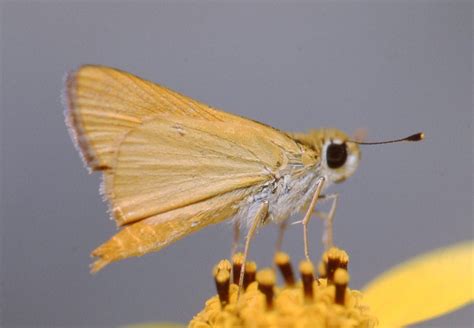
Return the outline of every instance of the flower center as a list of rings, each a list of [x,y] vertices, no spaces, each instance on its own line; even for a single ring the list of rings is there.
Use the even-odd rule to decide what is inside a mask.
[[[204,309],[191,320],[189,327],[261,327],[265,326],[282,327],[308,326],[317,327],[374,327],[377,323],[377,319],[369,312],[368,307],[362,301],[362,294],[355,290],[350,290],[348,286],[350,278],[348,271],[349,257],[345,251],[336,248],[332,248],[324,253],[321,261],[318,266],[318,278],[315,278],[314,266],[310,261],[300,261],[299,269],[300,281],[296,281],[290,259],[286,253],[278,252],[274,258],[275,265],[283,279],[283,284],[279,287],[274,269],[268,268],[257,271],[257,266],[255,262],[247,262],[245,266],[243,289],[238,299],[239,290],[238,281],[243,264],[243,258],[240,253],[235,255],[232,260],[232,264],[227,260],[222,260],[214,267],[213,274],[218,294],[207,301]]]

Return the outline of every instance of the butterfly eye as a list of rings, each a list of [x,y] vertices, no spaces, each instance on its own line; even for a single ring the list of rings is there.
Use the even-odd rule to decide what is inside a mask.
[[[329,168],[334,169],[340,168],[341,167],[345,164],[347,157],[347,148],[345,143],[341,144],[338,144],[332,143],[327,147],[326,154],[327,164]]]

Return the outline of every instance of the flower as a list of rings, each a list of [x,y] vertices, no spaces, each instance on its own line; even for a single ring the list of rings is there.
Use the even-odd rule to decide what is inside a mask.
[[[254,262],[250,262],[245,266],[243,290],[239,296],[239,288],[237,284],[230,284],[231,278],[234,282],[238,281],[242,265],[242,254],[237,254],[233,259],[233,266],[226,260],[221,261],[213,270],[214,277],[218,294],[207,301],[204,309],[194,317],[189,326],[193,328],[217,327],[374,327],[377,323],[377,319],[370,312],[367,305],[362,301],[361,292],[348,289],[349,277],[347,270],[349,258],[346,252],[336,248],[332,248],[324,254],[323,259],[319,266],[319,279],[314,278],[315,273],[312,262],[302,261],[299,266],[300,281],[296,282],[289,256],[285,253],[280,252],[275,255],[275,264],[278,268],[284,280],[284,285],[280,287],[276,286],[276,276],[273,269],[267,268],[256,272],[256,266]]]
[[[299,266],[299,280],[295,277],[289,256],[282,252],[275,254],[275,265],[285,281],[282,286],[277,286],[275,270],[268,268],[257,271],[256,262],[247,262],[245,266],[243,291],[239,294],[238,285],[230,282],[237,281],[242,267],[242,254],[234,256],[232,265],[228,260],[221,260],[212,271],[218,294],[206,301],[204,309],[193,318],[188,326],[195,328],[218,327],[399,327],[431,319],[453,311],[474,301],[474,241],[468,241],[418,256],[387,271],[363,288],[362,292],[349,289],[348,284],[350,279],[348,269],[349,257],[345,251],[333,247],[326,252],[318,266],[318,279],[314,279],[315,271],[312,263],[303,260]],[[167,327],[159,324],[134,327]]]

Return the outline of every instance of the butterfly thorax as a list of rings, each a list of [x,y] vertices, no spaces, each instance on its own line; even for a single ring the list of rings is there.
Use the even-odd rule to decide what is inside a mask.
[[[274,178],[255,188],[252,194],[243,201],[235,218],[242,220],[248,225],[262,202],[269,202],[269,212],[266,222],[272,222],[279,223],[286,220],[292,215],[300,211],[308,205],[315,192],[319,179],[325,178],[324,189],[345,174],[347,167],[342,167],[338,170],[328,168],[324,152],[330,142],[344,142],[347,138],[346,134],[334,129],[323,129],[319,130],[313,130],[308,133],[292,133],[288,134],[299,147],[298,153],[285,153],[286,164],[273,173]],[[358,158],[358,152],[354,157]]]
[[[238,205],[239,209],[233,220],[239,220],[241,224],[249,226],[257,210],[262,202],[268,202],[269,206],[269,212],[265,222],[281,223],[294,214],[298,212],[308,204],[315,190],[318,180],[321,176],[319,165],[304,166],[300,164],[289,164],[287,167],[279,172],[278,176],[262,185],[255,188],[253,193]]]

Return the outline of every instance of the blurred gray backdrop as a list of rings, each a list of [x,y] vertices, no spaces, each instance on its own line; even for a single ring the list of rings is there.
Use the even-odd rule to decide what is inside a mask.
[[[368,128],[370,140],[400,137],[422,130],[427,134],[425,142],[363,148],[362,164],[353,178],[331,190],[341,193],[335,224],[335,241],[351,253],[351,285],[357,289],[388,268],[419,253],[473,238],[472,81],[472,3],[459,1],[439,2],[262,2],[258,3],[178,2],[14,2],[1,3],[1,123],[2,221],[1,306],[2,327],[29,326],[108,326],[154,320],[188,322],[214,291],[210,271],[215,262],[229,254],[232,231],[230,225],[212,226],[154,254],[113,264],[95,276],[88,273],[90,251],[117,232],[98,193],[100,175],[87,173],[72,144],[63,121],[63,110],[60,99],[64,73],[85,63],[114,66],[162,84],[217,107],[291,131],[322,127],[337,127],[351,133],[358,128]],[[262,266],[270,265],[277,228],[265,227],[252,244],[251,255]],[[449,326],[471,326],[473,306],[422,325]],[[301,226],[290,227],[284,246],[296,262],[303,257]],[[321,223],[311,225],[313,257],[320,257]]]

